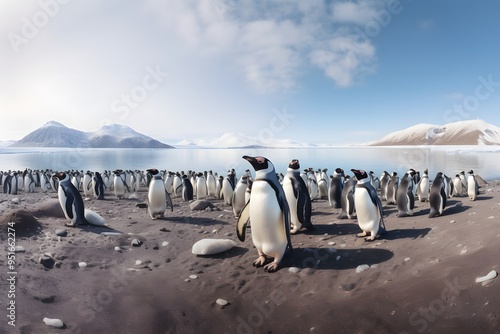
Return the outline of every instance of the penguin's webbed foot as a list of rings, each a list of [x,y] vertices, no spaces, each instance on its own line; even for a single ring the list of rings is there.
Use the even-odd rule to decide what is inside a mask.
[[[266,261],[266,257],[264,255],[260,255],[253,263],[253,266],[258,267],[259,267],[263,266]]]
[[[374,241],[376,237],[374,236],[369,236],[371,237],[367,237],[366,236],[365,241],[369,242]]]
[[[267,264],[264,268],[265,271],[271,273],[276,271],[279,265],[278,263],[274,262]]]

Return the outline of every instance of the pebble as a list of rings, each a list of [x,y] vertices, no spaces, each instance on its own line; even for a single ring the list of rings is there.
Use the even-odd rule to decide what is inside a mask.
[[[120,232],[101,232],[101,235],[106,236],[118,236],[123,234]]]
[[[495,216],[491,216],[489,217],[487,218],[489,219],[495,219]]]
[[[346,246],[346,244],[341,244],[340,247],[345,248]]]
[[[142,245],[142,241],[136,238],[134,238],[131,242],[131,246],[136,247],[140,247]]]
[[[10,201],[12,201],[12,203],[17,204],[21,203],[20,202],[19,198],[14,198]]]
[[[24,247],[19,245],[20,246],[15,246],[14,248],[14,252],[25,252],[25,248]]]
[[[57,229],[56,228],[55,233],[57,236],[66,237],[68,232],[66,229],[64,229],[60,228],[62,229]]]
[[[365,264],[361,265],[359,265],[356,269],[356,273],[360,273],[365,271],[369,269],[370,267],[369,265]]]
[[[50,254],[46,253],[39,258],[39,263],[43,265],[46,268],[50,269],[54,266],[55,262],[55,261]]]
[[[142,263],[142,261],[140,260],[136,260],[135,263],[135,265],[141,265]]]
[[[116,251],[120,251],[121,249],[121,248],[117,246],[113,249]]]
[[[164,247],[169,245],[169,242],[165,241],[163,242],[162,243],[163,248]]]
[[[460,256],[461,255],[467,254],[468,251],[464,249],[460,252]]]
[[[450,223],[453,223],[451,224],[455,223],[455,220],[450,220]]]
[[[215,229],[213,231],[212,229],[212,234],[215,234],[219,232],[217,231],[219,230]]]
[[[224,306],[228,304],[228,301],[224,299],[223,299],[220,298],[216,300],[216,304],[221,305],[219,306]]]
[[[481,283],[495,278],[498,274],[495,270],[491,270],[487,275],[480,277],[476,278],[475,282],[477,283]]]
[[[192,281],[188,278],[187,278],[183,281],[185,282],[189,282]]]
[[[64,323],[60,319],[56,319],[46,318],[47,317],[43,318],[43,321],[46,325],[51,326],[57,328],[62,328],[64,327]]]
[[[408,257],[403,260],[406,262],[407,262],[411,260],[411,259],[412,258]]]
[[[84,268],[87,267],[87,263],[85,262],[79,262],[79,264],[78,264],[80,268]]]
[[[189,278],[192,279],[196,279],[199,277],[196,275],[190,275]]]
[[[340,261],[341,260],[341,256],[339,254],[336,258],[336,261]]]
[[[291,267],[287,270],[291,273],[297,273],[301,270],[297,267]]]
[[[327,243],[329,244],[327,245],[336,245],[336,242],[332,241]]]

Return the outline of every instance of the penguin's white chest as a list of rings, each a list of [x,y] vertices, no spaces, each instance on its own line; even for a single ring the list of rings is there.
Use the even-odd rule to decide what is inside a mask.
[[[367,190],[362,187],[358,187],[354,193],[355,201],[355,208],[357,213],[358,223],[360,227],[363,231],[378,231],[379,225],[381,219],[379,210],[377,206],[373,203]]]
[[[148,192],[148,200],[149,202],[148,209],[151,214],[157,214],[155,213],[162,214],[166,209],[166,198],[165,191],[163,183],[160,179],[153,179],[150,184]]]
[[[297,224],[298,222],[297,207],[297,199],[295,196],[293,189],[292,183],[290,178],[286,176],[283,181],[283,189],[290,209],[291,217],[291,223],[293,224]]]
[[[76,210],[74,204],[75,203],[72,203],[71,208],[72,212],[71,213],[73,217],[72,220],[69,216],[66,205],[67,200],[68,200],[64,191],[62,185],[59,185],[58,192],[58,196],[59,202],[61,206],[65,216],[68,220],[72,221],[72,223],[75,223],[77,218],[76,214]]]
[[[115,195],[118,197],[119,196],[123,196],[125,193],[125,189],[124,184],[120,176],[117,176],[115,175],[113,184],[114,188]]]
[[[280,208],[274,189],[265,181],[255,181],[252,187],[252,192],[250,204],[250,218],[252,238],[254,244],[256,248],[265,254],[272,257],[280,257],[284,254],[286,247],[287,241],[283,214]]]

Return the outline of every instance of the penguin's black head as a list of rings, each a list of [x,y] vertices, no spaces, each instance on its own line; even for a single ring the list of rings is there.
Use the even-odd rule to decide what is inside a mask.
[[[474,174],[473,170],[471,170],[467,173],[470,174],[472,174],[470,175]]]
[[[66,173],[62,172],[58,172],[60,173],[57,173],[51,177],[54,179],[62,180],[66,178]]]
[[[357,179],[360,180],[366,179],[368,176],[368,174],[363,170],[351,169],[351,170],[354,174]]]
[[[264,170],[268,169],[271,164],[272,167],[272,165],[268,159],[264,157],[259,156],[257,157],[252,157],[244,155],[242,158],[248,161],[252,166],[255,170],[255,171]]]
[[[155,175],[159,173],[160,172],[156,169],[147,169],[147,172],[151,174],[151,175]]]
[[[288,166],[290,168],[296,170],[300,169],[300,164],[298,159],[295,159],[291,160]]]
[[[341,173],[342,175],[344,171],[342,171],[344,170],[340,168],[336,168],[335,171],[336,173],[341,175]]]

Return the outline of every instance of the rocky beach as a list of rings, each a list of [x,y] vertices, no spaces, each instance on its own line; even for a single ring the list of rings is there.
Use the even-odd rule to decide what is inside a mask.
[[[477,201],[471,201],[467,196],[449,198],[443,216],[428,219],[429,203],[416,202],[413,217],[396,217],[397,207],[384,204],[385,223],[389,233],[370,242],[355,236],[360,230],[355,219],[337,219],[340,209],[332,209],[326,200],[313,200],[312,222],[316,229],[312,231],[303,230],[292,236],[293,253],[287,254],[275,274],[251,266],[257,255],[250,236],[243,243],[236,238],[236,219],[230,207],[218,199],[208,198],[215,208],[195,211],[180,198],[173,198],[173,212],[167,209],[164,219],[152,220],[144,207],[148,189],[144,187],[117,200],[109,191],[104,200],[84,199],[85,207],[99,213],[106,221],[107,226],[65,227],[67,222],[54,191],[29,193],[20,192],[16,195],[0,194],[1,260],[2,275],[0,303],[3,315],[0,332],[13,333],[360,333],[458,333],[499,331],[500,286],[493,276],[475,280],[499,269],[500,235],[500,180],[482,184]],[[236,246],[218,255],[192,255],[192,246],[201,239],[232,239]],[[62,328],[53,327],[50,319],[61,319]]]

